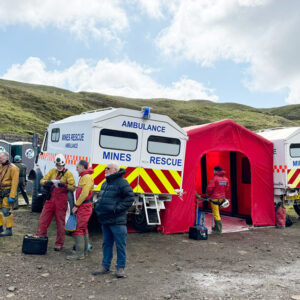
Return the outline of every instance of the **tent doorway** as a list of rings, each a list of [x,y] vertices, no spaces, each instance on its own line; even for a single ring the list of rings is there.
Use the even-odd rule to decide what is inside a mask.
[[[213,170],[215,166],[221,166],[230,182],[231,192],[231,204],[228,208],[220,210],[221,214],[237,217],[245,217],[249,218],[251,215],[251,176],[250,163],[248,157],[243,154],[243,153],[235,151],[219,151],[217,152],[208,152],[202,156],[197,169],[196,184],[196,189],[198,193],[205,194],[208,182],[213,176]],[[210,205],[206,202],[204,202],[204,209],[209,211]]]

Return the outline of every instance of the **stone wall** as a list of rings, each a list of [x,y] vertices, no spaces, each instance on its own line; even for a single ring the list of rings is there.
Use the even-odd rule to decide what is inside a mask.
[[[32,137],[29,137],[17,135],[5,133],[0,133],[0,140],[4,140],[11,143],[14,142],[24,141],[28,142],[32,142]]]

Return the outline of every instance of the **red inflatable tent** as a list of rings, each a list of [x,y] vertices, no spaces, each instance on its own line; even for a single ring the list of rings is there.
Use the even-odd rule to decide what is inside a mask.
[[[230,180],[232,197],[231,206],[224,211],[233,215],[251,216],[253,225],[260,226],[275,225],[275,219],[273,185],[273,144],[267,140],[231,120],[224,120],[218,122],[185,128],[189,138],[187,145],[184,171],[183,176],[183,187],[184,193],[181,200],[177,195],[170,203],[166,203],[166,208],[162,214],[162,224],[159,229],[163,234],[174,233],[187,232],[190,226],[193,226],[195,214],[195,189],[200,193],[205,193],[206,183],[213,175],[213,167],[217,165],[222,166]]]

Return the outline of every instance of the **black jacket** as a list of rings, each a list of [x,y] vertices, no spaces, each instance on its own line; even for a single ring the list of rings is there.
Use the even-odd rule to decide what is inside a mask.
[[[126,212],[131,206],[134,200],[134,194],[127,180],[122,177],[126,173],[125,169],[121,169],[116,173],[112,174],[106,177],[106,180],[103,184],[101,188],[100,193],[98,200],[95,204],[95,211],[97,215],[99,222],[104,225],[126,225],[127,221],[127,217]]]

